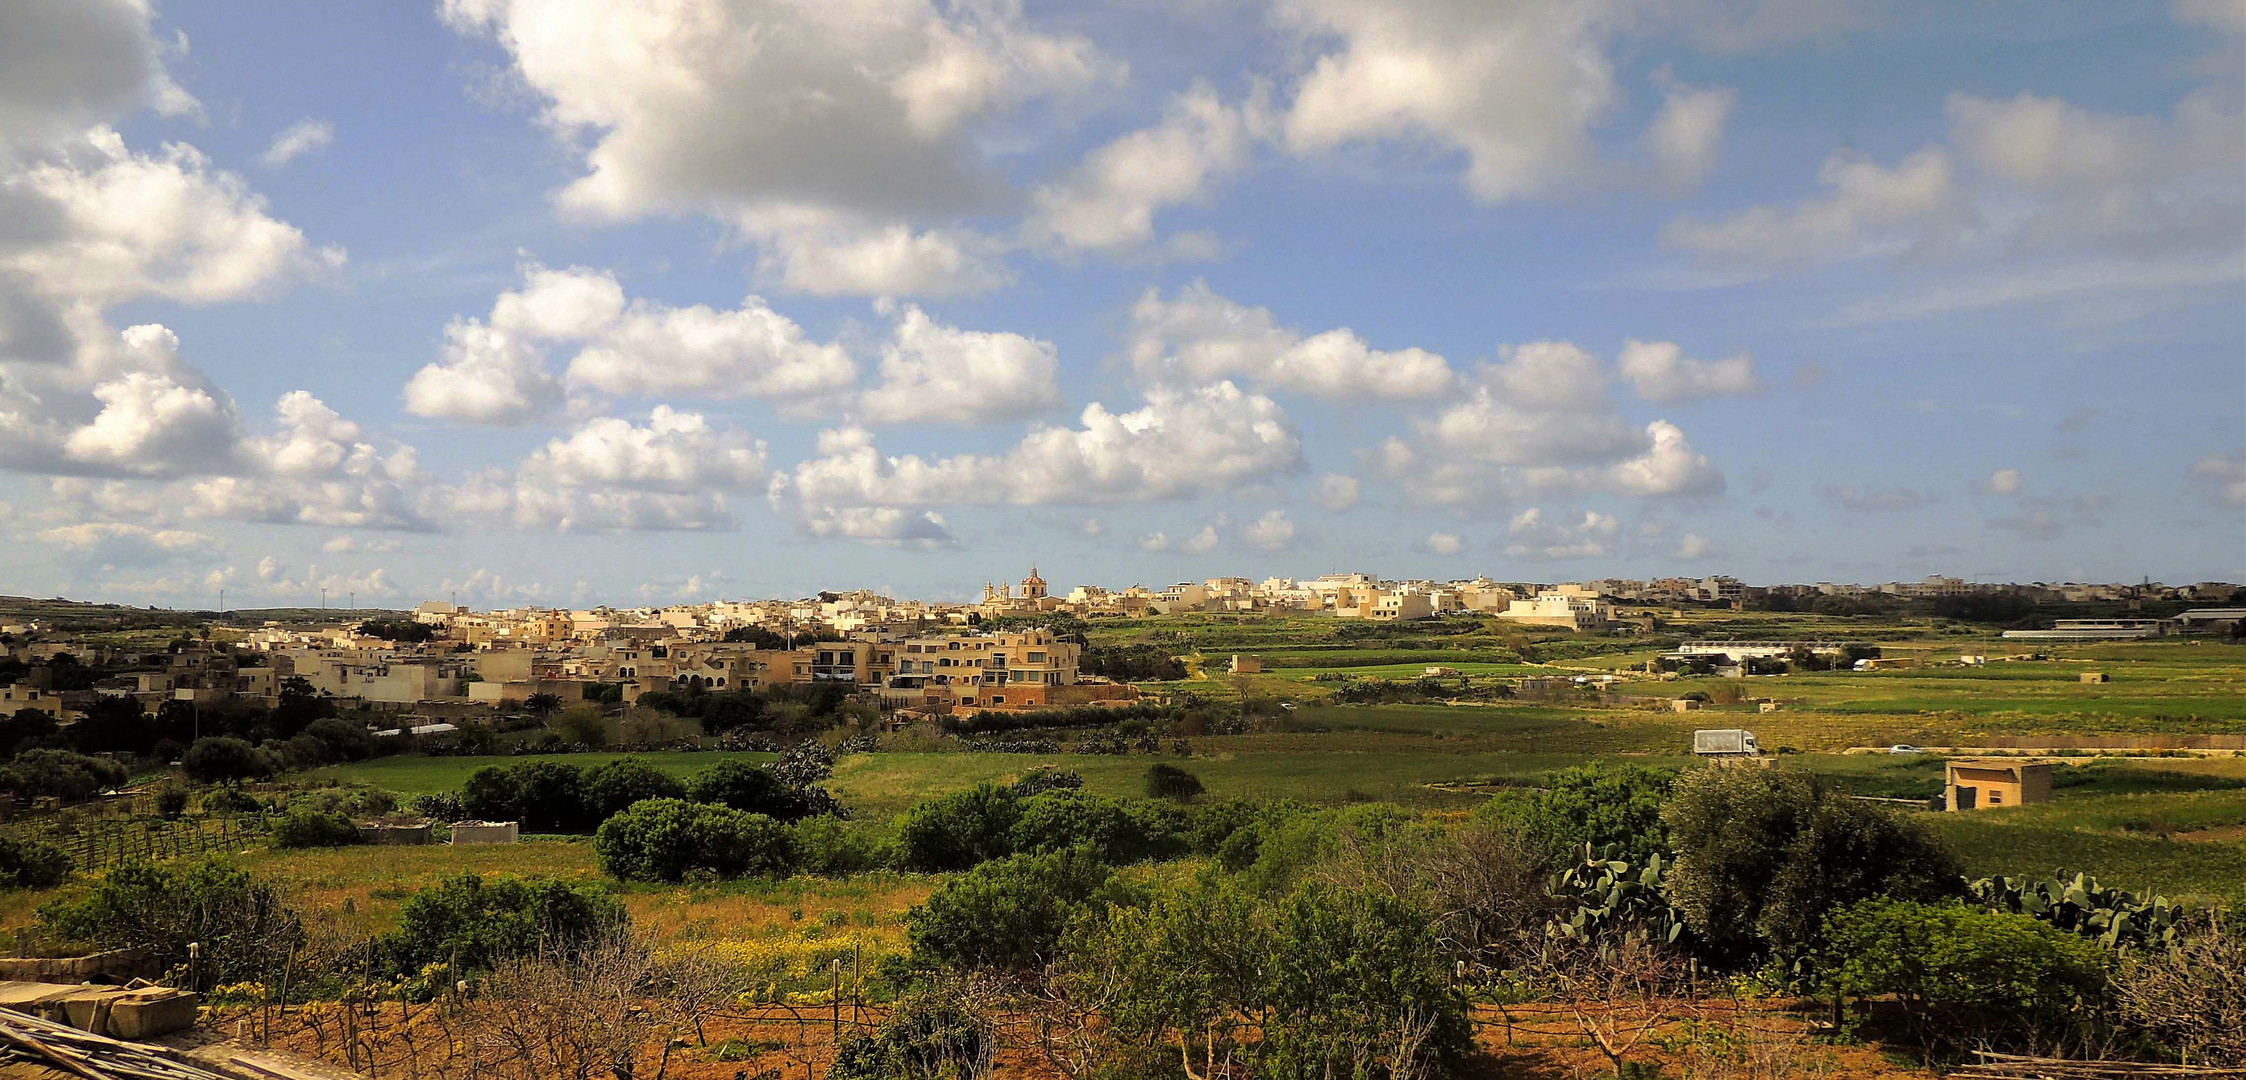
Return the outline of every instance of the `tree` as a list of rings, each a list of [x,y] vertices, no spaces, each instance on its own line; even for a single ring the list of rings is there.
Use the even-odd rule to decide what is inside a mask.
[[[2246,1066],[2246,923],[2246,910],[2234,904],[2228,914],[2212,913],[2200,916],[2196,925],[2165,948],[2132,951],[2125,956],[2114,983],[2122,1016],[2153,1035],[2188,1062],[2212,1065]]]
[[[38,709],[24,708],[5,718],[0,718],[0,757],[11,757],[33,744],[43,742],[56,734],[60,726],[53,715]]]
[[[549,692],[539,692],[531,695],[523,701],[524,708],[544,722],[562,707],[563,703],[560,695]]]
[[[40,922],[59,938],[113,948],[139,947],[149,951],[158,968],[171,969],[188,964],[191,944],[200,943],[190,988],[205,991],[217,985],[256,980],[275,973],[303,940],[302,920],[273,887],[224,862],[208,861],[180,866],[135,861],[111,869],[79,900],[53,903],[39,910]]]
[[[596,824],[644,799],[678,799],[686,794],[686,786],[676,778],[639,760],[624,759],[599,765],[584,771],[582,785],[585,821],[589,825]]]
[[[981,863],[934,894],[907,915],[907,932],[915,961],[932,966],[969,969],[988,968],[1013,971],[1036,969],[1053,957],[1073,911],[1106,883],[1112,871],[1087,848],[1064,851],[1016,855]]]
[[[609,739],[606,722],[600,710],[593,706],[578,706],[563,711],[547,725],[567,743],[589,749],[598,749],[608,745]]]
[[[781,782],[767,769],[740,759],[726,759],[698,774],[688,787],[688,797],[697,802],[719,804],[744,812],[761,814],[783,821],[793,821],[805,816],[801,801],[794,790]]]
[[[182,764],[190,778],[206,783],[266,779],[280,771],[280,762],[271,754],[240,739],[228,737],[209,737],[197,741],[187,750]]]
[[[31,888],[49,888],[58,885],[68,878],[73,868],[73,861],[68,853],[55,845],[35,839],[0,836],[0,889]]]
[[[127,778],[127,771],[114,760],[55,749],[33,749],[21,753],[0,772],[0,785],[26,799],[52,797],[68,802],[86,799],[103,790],[121,786]]]
[[[102,695],[87,707],[84,717],[70,727],[69,734],[75,748],[86,754],[110,753],[145,754],[161,736],[152,718],[144,712],[139,702],[131,697]]]
[[[1894,998],[1925,1050],[1985,1045],[2046,1046],[2087,1023],[2106,986],[2106,955],[2098,945],[2024,915],[1977,910],[1958,903],[1930,904],[1880,898],[1857,902],[1832,914],[1827,930],[1825,983],[1843,999]]]
[[[412,894],[399,908],[397,929],[378,941],[378,951],[394,974],[415,975],[431,964],[446,963],[463,973],[488,970],[496,963],[511,958],[544,955],[566,962],[627,926],[629,919],[619,902],[601,893],[549,879],[526,881],[509,877],[487,880],[477,874],[464,874]]]
[[[359,625],[357,632],[390,641],[417,643],[433,640],[435,636],[435,628],[411,618],[372,618]]]
[[[680,799],[650,799],[636,804],[602,823],[594,840],[595,852],[603,871],[624,880],[677,882],[695,870],[727,878],[748,875],[785,876],[795,868],[794,840],[785,826],[771,818],[712,804],[691,803]]]
[[[1669,895],[1713,959],[1741,964],[1765,954],[1794,965],[1816,946],[1828,914],[1848,904],[1876,896],[1931,902],[1963,894],[1963,880],[1956,860],[1925,825],[1883,808],[1826,792],[1810,775],[1780,768],[1711,767],[1680,776],[1664,815],[1677,856],[1669,881]]]
[[[1158,763],[1150,766],[1146,773],[1145,788],[1148,797],[1184,801],[1204,794],[1205,788],[1197,776],[1179,767],[1162,763]]]
[[[726,643],[738,643],[749,644],[752,648],[760,650],[781,650],[788,647],[788,640],[783,635],[760,626],[743,625],[729,628],[724,634],[722,640]]]
[[[356,845],[363,842],[363,837],[350,817],[340,812],[309,806],[292,806],[286,813],[274,819],[269,829],[274,847],[282,849],[324,848]]]
[[[1619,857],[1638,864],[1669,850],[1669,830],[1660,817],[1678,776],[1674,771],[1635,764],[1596,761],[1547,774],[1542,791],[1508,791],[1499,793],[1479,811],[1482,816],[1517,825],[1539,844],[1554,867],[1580,859],[1587,844],[1595,851],[1614,845]]]
[[[915,804],[900,818],[899,833],[906,864],[912,869],[936,872],[965,869],[983,861],[1004,856],[1012,852],[1011,833],[1020,813],[1016,797],[1010,788],[986,782],[959,792]]]

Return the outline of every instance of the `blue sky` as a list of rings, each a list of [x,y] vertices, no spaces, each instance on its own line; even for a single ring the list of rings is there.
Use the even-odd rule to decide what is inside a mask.
[[[1542,580],[1728,572],[1749,580],[2246,578],[2246,3],[1839,3],[1828,0],[1134,0],[1072,5],[997,0],[482,0],[362,5],[16,0],[0,12],[0,591],[143,603],[261,605],[356,594],[360,603],[638,603],[869,585],[925,597],[960,596],[1036,562],[1060,585],[1325,572]]]

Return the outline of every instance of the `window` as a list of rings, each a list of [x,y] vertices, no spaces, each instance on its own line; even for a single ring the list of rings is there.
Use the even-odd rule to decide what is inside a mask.
[[[993,704],[1001,704],[1005,703],[1006,699],[1003,695],[995,695],[992,699]]]
[[[2002,805],[2004,801],[2002,791],[1997,789],[1991,789],[1988,793],[1988,804],[1992,806]]]
[[[1024,662],[1031,664],[1041,664],[1046,662],[1046,654],[1041,652],[1028,652]]]

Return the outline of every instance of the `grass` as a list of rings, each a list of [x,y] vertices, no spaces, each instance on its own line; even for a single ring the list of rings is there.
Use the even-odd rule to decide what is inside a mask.
[[[390,791],[405,799],[424,794],[457,792],[473,772],[485,766],[523,764],[539,761],[561,761],[585,767],[627,758],[642,761],[684,779],[730,757],[764,764],[777,756],[760,752],[706,752],[620,753],[586,753],[555,755],[461,756],[435,757],[413,756],[388,757],[312,770],[300,775],[313,783],[328,781],[365,784]]]

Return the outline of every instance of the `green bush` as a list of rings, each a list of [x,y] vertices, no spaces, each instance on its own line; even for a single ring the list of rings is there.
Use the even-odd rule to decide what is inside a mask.
[[[55,845],[35,839],[0,836],[0,889],[31,888],[50,888],[68,879],[74,864],[68,853]]]
[[[301,920],[273,887],[224,862],[210,861],[180,865],[135,862],[112,868],[80,899],[56,902],[40,909],[39,920],[50,934],[68,942],[107,948],[144,947],[164,969],[185,968],[191,942],[202,946],[189,988],[205,991],[215,985],[258,980],[276,973],[302,940]]]
[[[846,1036],[836,1046],[836,1056],[827,1075],[832,1080],[958,1080],[989,1075],[997,1038],[992,1019],[956,996],[939,990],[906,995],[873,1032]]]
[[[1183,769],[1169,764],[1157,763],[1148,768],[1145,779],[1145,788],[1148,798],[1180,800],[1188,800],[1203,794],[1205,789],[1198,777]]]
[[[101,791],[122,785],[128,776],[124,767],[109,757],[91,756],[63,750],[42,748],[24,751],[0,770],[0,785],[26,799],[53,797],[67,802],[87,799]]]
[[[289,810],[271,821],[268,829],[275,848],[294,849],[349,846],[361,843],[363,839],[356,825],[350,817],[338,811],[322,809],[312,805],[292,805]]]
[[[743,812],[760,814],[784,821],[795,821],[805,816],[805,809],[795,790],[784,784],[766,768],[739,759],[727,759],[695,775],[686,796],[696,802],[720,804]]]
[[[1629,763],[1617,764],[1597,761],[1548,774],[1540,791],[1504,791],[1492,798],[1477,814],[1519,827],[1540,845],[1555,868],[1581,860],[1587,845],[1594,851],[1613,847],[1618,858],[1638,864],[1669,852],[1669,830],[1660,816],[1678,777],[1674,771]]]
[[[821,815],[800,820],[790,826],[798,869],[806,873],[834,876],[848,875],[893,865],[896,853],[867,829],[854,826],[832,816]]]
[[[483,970],[506,958],[537,955],[568,959],[598,941],[629,926],[623,906],[605,895],[555,880],[485,879],[477,874],[465,874],[414,893],[400,907],[397,928],[377,942],[377,951],[393,974],[414,975],[430,964],[444,963],[461,972]]]
[[[188,776],[199,782],[210,783],[263,779],[268,778],[280,771],[281,764],[275,756],[241,739],[229,737],[206,737],[195,741],[185,754],[182,763]]]
[[[1025,970],[1039,967],[1052,956],[1075,908],[1090,899],[1108,880],[1112,871],[1087,849],[1016,855],[982,863],[945,886],[908,914],[908,936],[915,961],[928,966],[965,969]]]
[[[1010,788],[985,781],[969,789],[917,803],[906,811],[899,821],[900,842],[906,867],[916,870],[938,872],[965,869],[981,862],[1011,854],[1011,831],[1020,816],[1019,801]]]
[[[166,820],[176,820],[184,814],[190,801],[188,790],[184,787],[175,783],[167,782],[156,789],[154,800],[157,813]]]
[[[1016,795],[1024,798],[1054,790],[1080,790],[1083,786],[1083,779],[1079,773],[1047,767],[1038,767],[1030,770],[1012,783],[1011,787]]]
[[[263,805],[252,795],[236,786],[226,785],[212,789],[203,797],[202,806],[206,812],[217,814],[251,814],[259,812]]]
[[[633,759],[622,759],[595,766],[583,772],[581,786],[585,824],[595,826],[634,804],[647,799],[680,799],[686,795],[686,786],[676,778],[641,761]]]
[[[793,839],[786,826],[765,815],[750,814],[713,804],[692,803],[678,799],[651,799],[637,803],[600,825],[593,846],[602,869],[618,879],[677,882],[694,870],[729,878],[747,875],[785,876],[793,871],[796,861]]]
[[[467,819],[494,821],[503,820],[519,820],[518,808],[521,794],[520,780],[515,768],[504,766],[485,766],[473,772],[463,786],[458,800]]]
[[[1685,917],[1707,959],[1742,965],[1767,955],[1794,966],[1813,950],[1831,912],[1856,901],[1879,896],[1933,902],[1960,896],[1964,885],[1957,861],[1923,823],[1881,807],[1827,792],[1809,775],[1783,768],[1711,767],[1680,776],[1664,815],[1677,856],[1667,883],[1671,901]]]
[[[1834,913],[1828,923],[1824,981],[1834,993],[1861,1001],[1892,995],[1911,1030],[1928,1051],[1986,1046],[2043,1047],[2084,1027],[2101,1004],[2107,983],[2106,955],[2097,945],[2024,915],[1977,910],[1959,903],[1928,904],[1892,899],[1863,900]]]
[[[360,761],[374,756],[377,748],[373,734],[365,725],[330,717],[314,720],[306,726],[300,736],[318,740],[324,746],[328,756],[338,761]]]

